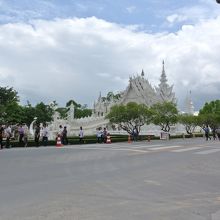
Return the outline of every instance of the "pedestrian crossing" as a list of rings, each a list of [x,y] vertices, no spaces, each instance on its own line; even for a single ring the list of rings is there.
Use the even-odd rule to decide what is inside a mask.
[[[220,144],[216,142],[213,145],[213,141],[212,143],[205,143],[193,144],[193,146],[189,144],[184,143],[176,145],[172,144],[172,142],[169,146],[168,144],[164,145],[164,143],[158,144],[152,144],[140,142],[138,143],[134,143],[130,144],[126,143],[122,143],[102,144],[101,145],[95,144],[90,145],[72,146],[68,148],[90,150],[117,151],[133,153],[134,154],[140,154],[155,153],[160,152],[181,153],[191,153],[197,155],[206,155],[210,154],[219,153],[220,155]]]
[[[103,151],[108,151],[126,153],[133,155],[145,154],[158,153],[165,153],[165,152],[178,154],[179,153],[190,153],[196,155],[200,155],[219,154],[220,157],[220,142],[216,141],[217,142],[200,142],[196,143],[184,142],[174,142],[170,141],[172,142],[154,142],[156,143],[150,142],[139,142],[127,143],[127,142],[107,144],[93,144],[71,145],[66,145],[62,147],[56,148],[58,147],[38,148],[26,148],[26,150],[33,150],[37,151],[42,150],[63,150],[67,149],[76,150]],[[14,149],[14,151],[19,151],[24,150],[21,148],[17,148],[19,149]]]

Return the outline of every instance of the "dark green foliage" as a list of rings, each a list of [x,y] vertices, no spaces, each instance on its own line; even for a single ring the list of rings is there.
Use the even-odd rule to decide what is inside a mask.
[[[164,103],[160,103],[154,104],[151,108],[152,113],[153,111],[153,122],[155,125],[159,125],[163,131],[168,132],[170,131],[170,126],[175,124],[177,123],[178,115],[178,111],[176,106],[177,105],[171,102],[162,102]]]
[[[68,107],[72,104],[77,108],[81,108],[81,105],[77,103],[73,100],[69,100],[66,104],[66,107]]]
[[[220,126],[220,100],[216,100],[208,103],[205,103],[204,107],[199,111],[199,115],[200,125],[202,127],[209,126],[213,129],[214,129]]]
[[[83,105],[79,104],[73,100],[71,100],[67,102],[66,105],[66,113],[67,113],[71,104],[75,105],[74,106],[74,111],[75,109],[74,116],[76,118],[82,118],[87,117],[92,115],[92,110],[90,109],[88,109],[87,105]]]
[[[17,109],[18,111],[18,105],[17,105],[19,100],[18,97],[17,92],[12,88],[4,87],[0,87],[0,122],[3,123],[7,120],[14,121],[15,116],[16,112]],[[13,115],[11,116],[10,114],[12,113]],[[15,109],[10,109],[13,108]]]
[[[195,127],[199,125],[199,118],[200,117],[191,115],[185,114],[181,115],[178,116],[178,121],[185,126],[185,127],[187,134],[192,134],[194,132],[195,128]]]
[[[121,96],[120,93],[115,94],[112,92],[108,92],[107,96],[106,97],[102,97],[102,101],[105,102],[110,102],[111,100],[115,100],[115,101],[119,100]]]
[[[75,110],[75,118],[82,118],[87,117],[92,115],[92,110],[91,109],[77,108]]]
[[[57,108],[56,111],[59,112],[60,116],[62,119],[66,119],[67,115],[67,113],[68,109],[66,108]]]
[[[116,105],[112,107],[109,113],[106,117],[106,118],[110,120],[110,123],[115,124],[116,124],[121,128],[126,131],[131,135],[133,131],[135,127],[136,128],[138,133],[139,134],[141,127],[145,124],[149,124],[151,120],[151,113],[147,106],[133,102],[131,102],[126,105]]]
[[[52,120],[53,113],[54,113],[52,108],[48,105],[47,105],[42,102],[41,102],[35,106],[35,117],[37,117],[37,121],[38,123],[42,123],[51,122]]]

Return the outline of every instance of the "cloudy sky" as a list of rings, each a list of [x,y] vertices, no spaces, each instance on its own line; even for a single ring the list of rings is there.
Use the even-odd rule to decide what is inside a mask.
[[[23,105],[28,99],[33,105],[41,101],[48,102],[55,100],[62,106],[69,100],[73,99],[82,104],[87,104],[91,106],[101,90],[103,96],[109,91],[119,92],[125,89],[128,83],[129,76],[137,75],[143,69],[146,77],[154,87],[158,85],[162,66],[162,60],[164,60],[169,84],[174,84],[174,88],[178,101],[179,108],[183,108],[183,104],[187,94],[191,89],[194,103],[197,110],[207,101],[220,99],[220,5],[214,0],[121,0],[115,1],[107,0],[0,0],[0,86],[11,86],[18,91]]]

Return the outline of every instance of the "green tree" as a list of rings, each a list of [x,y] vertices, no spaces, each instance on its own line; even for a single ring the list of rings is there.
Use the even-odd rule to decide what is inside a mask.
[[[8,104],[5,107],[5,109],[4,122],[12,124],[16,124],[19,123],[19,124],[23,122],[23,107],[16,102],[12,102]]]
[[[209,126],[213,129],[215,129],[220,126],[220,100],[215,100],[205,104],[201,110],[199,112],[200,126],[204,128],[204,127],[208,125]]]
[[[47,105],[42,102],[38,103],[35,107],[35,116],[33,117],[37,117],[37,121],[38,123],[42,123],[51,122],[52,121],[52,117],[54,112],[52,108],[48,105]]]
[[[75,110],[74,115],[75,118],[80,118],[87,117],[92,115],[92,110],[88,108],[86,104],[84,105],[79,104],[73,100],[69,100],[66,104],[66,113],[68,112],[69,108],[69,107],[72,103],[75,107],[74,110]]]
[[[67,115],[68,108],[67,108],[60,107],[55,110],[55,111],[59,112],[60,116],[62,119],[66,119]]]
[[[77,108],[81,108],[81,105],[74,101],[75,100],[70,100],[66,103],[66,107],[68,107],[72,104]]]
[[[185,114],[181,115],[178,116],[178,121],[185,126],[186,131],[188,134],[192,134],[194,132],[195,128],[195,127],[199,125],[199,121],[198,116],[191,115]]]
[[[87,117],[92,115],[92,110],[90,109],[85,108],[87,109],[77,108],[75,110],[75,118],[82,118]]]
[[[177,105],[172,102],[162,102],[164,103],[160,103],[154,104],[151,108],[152,113],[153,111],[153,122],[155,125],[159,125],[163,131],[168,132],[170,131],[170,126],[177,123],[178,115],[178,111],[176,106]]]
[[[10,111],[12,111],[11,107],[12,108],[16,108],[13,110],[16,110],[18,107],[17,103],[18,105],[19,98],[17,92],[12,88],[4,87],[0,87],[0,121],[1,123],[8,122],[10,115]],[[14,114],[17,112],[15,111],[13,113]],[[12,120],[12,118],[9,119]]]
[[[151,112],[148,108],[148,107],[142,104],[138,104],[133,102],[131,102],[126,105],[114,105],[109,112],[106,117],[111,122],[109,123],[116,124],[121,128],[126,131],[131,135],[133,131],[135,127],[136,128],[139,135],[141,128],[144,124],[149,124],[151,121]]]
[[[26,123],[28,127],[29,127],[32,122],[36,116],[36,112],[35,107],[33,107],[28,101],[27,105],[23,106],[22,107],[22,118],[21,122],[24,123]]]

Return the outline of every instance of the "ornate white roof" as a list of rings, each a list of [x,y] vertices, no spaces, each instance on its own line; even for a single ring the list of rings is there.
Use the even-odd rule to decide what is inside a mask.
[[[164,66],[164,62],[163,60],[162,75],[161,73],[160,83],[158,87],[154,88],[151,85],[148,80],[144,78],[144,72],[142,69],[141,75],[130,77],[128,86],[127,87],[124,91],[120,93],[120,98],[117,100],[111,99],[113,100],[107,101],[99,96],[98,100],[94,104],[94,108],[93,113],[100,116],[106,114],[114,104],[126,104],[129,102],[135,102],[139,104],[144,104],[148,106],[150,106],[156,103],[160,102],[169,101],[176,102],[175,94],[173,91],[173,85],[171,86],[168,85]]]

